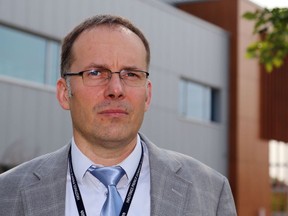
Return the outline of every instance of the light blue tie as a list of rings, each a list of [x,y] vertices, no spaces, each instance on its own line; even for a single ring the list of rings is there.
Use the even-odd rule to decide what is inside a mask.
[[[101,212],[101,216],[119,216],[122,206],[123,202],[120,195],[117,190],[116,187],[119,181],[125,173],[125,172],[120,166],[114,167],[104,167],[96,168],[96,167],[92,165],[88,170],[89,172],[105,185],[105,186],[108,190],[108,192],[106,200],[102,208]]]

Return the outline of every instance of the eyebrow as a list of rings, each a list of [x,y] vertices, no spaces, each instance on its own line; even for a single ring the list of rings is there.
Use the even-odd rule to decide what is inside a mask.
[[[108,65],[106,64],[100,64],[92,63],[87,66],[83,68],[86,69],[84,70],[93,68],[104,69],[108,69],[110,70]],[[121,70],[144,70],[136,66],[123,66],[125,67],[121,68]]]
[[[99,68],[108,69],[109,68],[108,65],[104,64],[98,64],[93,63],[89,64],[89,65],[84,67],[84,69]]]

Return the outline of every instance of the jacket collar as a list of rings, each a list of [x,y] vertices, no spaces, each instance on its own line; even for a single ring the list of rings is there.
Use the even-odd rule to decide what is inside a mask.
[[[71,145],[67,145],[56,152],[56,153],[46,156],[47,159],[40,163],[34,173],[35,179],[28,187],[21,191],[25,208],[28,215],[32,216],[36,215],[49,216],[47,215],[61,216],[65,215],[65,205],[66,185],[68,162],[68,152]],[[161,150],[144,136],[140,134],[141,139],[146,143],[148,150],[149,156],[151,183],[151,215],[155,216],[166,215],[184,215],[185,201],[187,197],[188,189],[193,184],[181,177],[180,173],[183,165],[174,157],[162,150]]]
[[[184,215],[185,201],[187,197],[188,187],[191,187],[191,182],[185,180],[178,174],[182,168],[182,164],[165,151],[161,150],[155,145],[149,141],[146,137],[140,134],[141,138],[146,144],[148,149],[149,155],[150,170],[151,186],[151,215],[155,216],[162,215]]]
[[[24,208],[26,208],[26,213],[31,216],[36,215],[49,216],[47,215],[61,216],[65,215],[65,206],[66,184],[67,173],[68,163],[68,151],[71,145],[67,145],[59,150],[55,153],[47,155],[45,160],[40,163],[33,173],[35,177],[28,187],[21,191],[21,195],[23,196]]]

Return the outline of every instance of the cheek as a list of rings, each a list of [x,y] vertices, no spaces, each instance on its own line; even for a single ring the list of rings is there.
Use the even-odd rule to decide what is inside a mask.
[[[91,87],[86,87],[78,89],[78,91],[72,92],[77,95],[78,100],[82,102],[83,103],[91,104],[94,101],[101,100],[99,99],[103,98],[103,90],[101,88]]]
[[[100,96],[90,91],[72,91],[73,95],[70,99],[71,112],[80,112],[77,114],[78,113],[74,113],[77,115],[81,115],[88,112],[88,113],[92,111],[90,110],[93,110],[98,101]]]
[[[137,106],[137,110],[139,113],[143,113],[147,111],[149,107],[150,101],[149,97],[145,94],[146,95],[142,95],[138,97],[138,100],[136,100]]]

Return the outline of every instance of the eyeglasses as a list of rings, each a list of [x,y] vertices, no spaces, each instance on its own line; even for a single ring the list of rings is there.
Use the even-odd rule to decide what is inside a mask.
[[[120,79],[124,82],[127,86],[136,87],[144,86],[149,75],[149,73],[145,71],[133,69],[124,69],[118,72],[113,72],[108,69],[93,69],[91,70],[87,70],[75,73],[73,72],[67,72],[63,74],[65,78],[65,76],[82,76],[83,84],[86,86],[99,86],[108,84],[113,74],[119,74]]]

